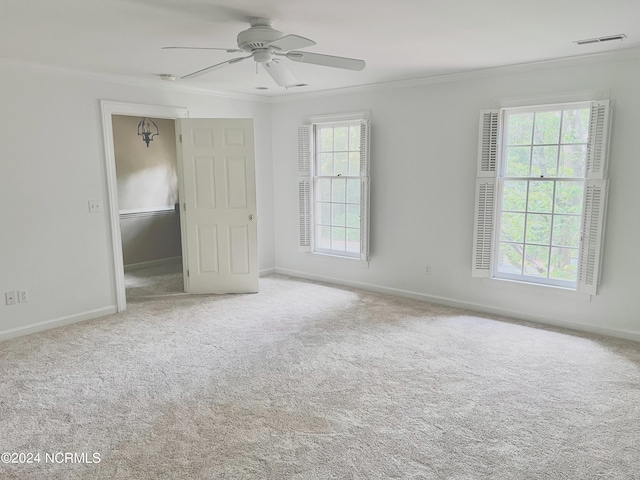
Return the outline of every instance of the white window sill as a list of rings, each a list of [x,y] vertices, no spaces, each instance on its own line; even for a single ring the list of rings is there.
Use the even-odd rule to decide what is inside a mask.
[[[311,260],[320,262],[324,263],[328,263],[341,264],[346,266],[362,268],[369,268],[369,261],[362,260],[359,258],[342,256],[316,252],[309,252],[306,256]]]
[[[483,286],[490,288],[499,288],[512,291],[518,291],[538,295],[546,295],[590,303],[592,295],[576,291],[572,289],[549,285],[534,284],[512,280],[496,278],[482,278]]]

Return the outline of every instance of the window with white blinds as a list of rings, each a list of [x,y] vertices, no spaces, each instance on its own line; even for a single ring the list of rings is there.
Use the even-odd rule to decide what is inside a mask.
[[[473,274],[479,276],[566,288],[590,294],[597,293],[604,232],[604,220],[607,189],[606,170],[609,117],[609,101],[602,101],[504,109],[481,112],[474,235]]]
[[[369,253],[368,231],[369,219],[369,124],[367,119],[354,119],[321,122],[301,126],[298,131],[299,165],[300,248],[305,251],[367,261]]]

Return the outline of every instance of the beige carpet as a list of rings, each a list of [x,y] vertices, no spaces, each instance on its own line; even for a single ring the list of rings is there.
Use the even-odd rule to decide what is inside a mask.
[[[425,303],[303,281],[276,275],[261,279],[259,295],[191,296],[179,294],[180,276],[158,270],[127,277],[130,291],[128,312],[0,343],[0,452],[40,452],[40,464],[0,464],[0,479],[567,479],[640,479],[640,345],[632,342],[530,326]],[[62,462],[60,453],[78,453],[74,461]],[[88,463],[96,452],[101,463]],[[45,462],[45,454],[52,455],[54,462]]]

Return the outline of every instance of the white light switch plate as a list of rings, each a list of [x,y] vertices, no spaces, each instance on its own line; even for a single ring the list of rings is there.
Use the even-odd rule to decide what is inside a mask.
[[[89,203],[89,210],[91,213],[100,212],[102,211],[102,204],[101,200],[97,199],[95,200],[89,200],[88,205]]]

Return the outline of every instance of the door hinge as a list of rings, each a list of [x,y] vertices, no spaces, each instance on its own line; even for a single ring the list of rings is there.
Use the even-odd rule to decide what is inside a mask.
[[[190,277],[190,271],[188,268],[187,273],[187,277]]]
[[[186,211],[187,209],[186,203],[184,203],[183,206],[183,210]]]
[[[183,143],[183,137],[181,133],[179,136],[179,142],[182,143]]]

